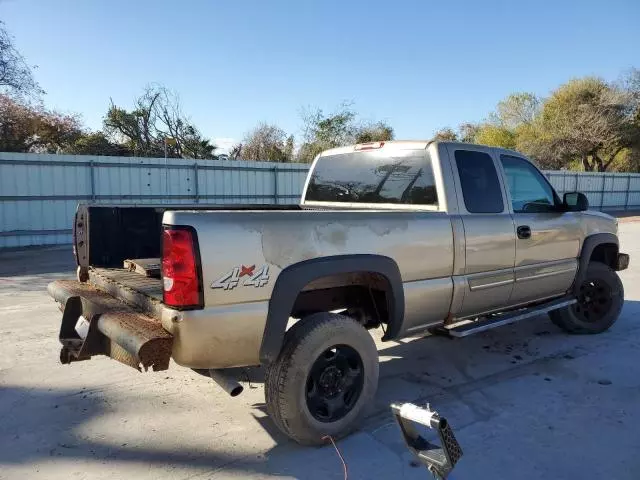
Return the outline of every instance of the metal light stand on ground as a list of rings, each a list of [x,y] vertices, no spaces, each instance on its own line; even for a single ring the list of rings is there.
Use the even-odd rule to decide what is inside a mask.
[[[390,408],[401,430],[404,439],[409,449],[437,480],[446,479],[463,453],[447,420],[431,409],[427,403],[426,409],[410,403],[399,404],[393,403]],[[440,446],[431,443],[421,436],[415,427],[415,424],[420,424],[437,431],[440,441]]]

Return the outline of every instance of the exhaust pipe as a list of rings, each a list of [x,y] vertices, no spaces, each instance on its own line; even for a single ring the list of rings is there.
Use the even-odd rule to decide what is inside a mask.
[[[231,375],[223,369],[209,369],[208,373],[212,380],[216,382],[222,389],[232,397],[236,397],[243,392],[243,386],[237,381],[235,377]]]

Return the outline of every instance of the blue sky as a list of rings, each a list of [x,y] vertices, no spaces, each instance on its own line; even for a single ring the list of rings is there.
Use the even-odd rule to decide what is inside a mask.
[[[401,139],[428,138],[438,128],[483,119],[501,98],[514,91],[530,91],[543,95],[569,78],[593,74],[612,80],[631,66],[640,67],[640,0],[574,1],[394,1],[214,0],[161,1],[135,0],[0,0],[0,18],[15,38],[16,45],[30,63],[38,66],[35,75],[46,92],[45,102],[49,107],[81,114],[89,128],[99,128],[110,99],[127,108],[148,82],[159,82],[179,93],[185,111],[204,134],[225,145],[232,139],[238,140],[259,121],[274,122],[291,134],[300,135],[300,108],[314,105],[330,111],[343,101],[351,101],[363,120],[387,120]]]

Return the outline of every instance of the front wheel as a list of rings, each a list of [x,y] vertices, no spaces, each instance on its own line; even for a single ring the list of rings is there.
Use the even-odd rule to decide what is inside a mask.
[[[265,397],[268,411],[274,422],[285,434],[299,443],[308,445],[323,444],[325,435],[340,439],[355,429],[374,399],[378,381],[378,357],[375,343],[367,330],[361,325],[346,316],[330,313],[318,313],[302,319],[287,332],[283,349],[278,358],[267,370],[265,381]]]
[[[601,333],[611,327],[619,317],[624,301],[624,289],[621,281],[615,271],[605,264],[597,262],[591,262],[588,266],[585,277],[577,292],[577,303],[568,307],[550,312],[550,317],[553,323],[570,333],[591,334]]]

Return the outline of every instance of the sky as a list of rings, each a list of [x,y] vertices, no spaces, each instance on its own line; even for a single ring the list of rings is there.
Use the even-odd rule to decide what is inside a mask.
[[[397,139],[426,139],[441,127],[484,119],[500,99],[515,91],[528,91],[544,96],[570,78],[593,74],[613,81],[632,66],[640,67],[640,0],[525,1],[461,0],[436,1],[258,0],[181,0],[0,0],[0,17],[29,64],[38,66],[33,73],[46,92],[44,102],[48,107],[81,114],[86,126],[99,130],[111,99],[118,106],[129,107],[148,83],[159,83],[178,93],[184,110],[204,135],[215,140],[223,149],[238,140],[260,121],[274,123],[300,138],[302,109],[319,107],[329,113],[343,102],[352,102],[362,121],[385,120],[395,129]]]

